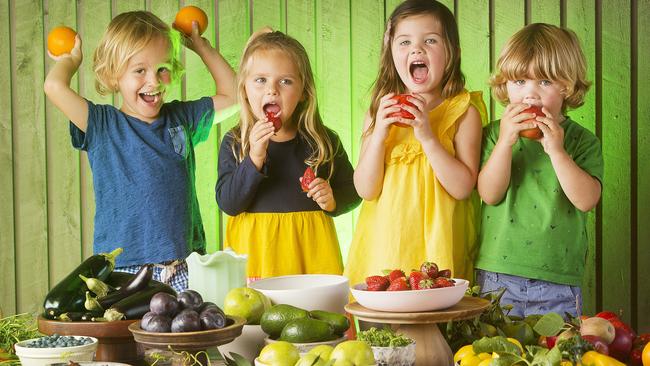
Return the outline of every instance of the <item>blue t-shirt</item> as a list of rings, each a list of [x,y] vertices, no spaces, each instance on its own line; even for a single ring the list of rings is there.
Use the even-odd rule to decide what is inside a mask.
[[[88,127],[85,133],[70,122],[71,141],[75,148],[87,151],[93,177],[96,208],[94,224],[94,253],[109,252],[119,246],[125,250],[117,259],[116,267],[150,263],[157,263],[184,258],[192,251],[205,252],[205,236],[194,186],[195,176],[195,161],[194,146],[208,137],[214,115],[213,101],[209,96],[196,101],[186,102],[174,101],[163,105],[157,120],[152,123],[147,123],[126,114],[111,105],[96,105],[89,101]]]

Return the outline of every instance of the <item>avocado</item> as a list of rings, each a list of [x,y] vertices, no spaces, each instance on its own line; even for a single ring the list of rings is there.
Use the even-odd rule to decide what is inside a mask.
[[[334,334],[341,335],[350,328],[350,324],[349,319],[345,316],[341,314],[320,310],[314,310],[309,313],[312,318],[324,321],[330,324],[333,328]]]
[[[309,318],[301,318],[289,322],[282,330],[279,340],[295,343],[307,343],[327,341],[332,339],[334,334],[332,326],[328,323],[321,320]]]
[[[264,312],[261,318],[260,323],[263,331],[268,334],[273,340],[280,336],[283,329],[288,323],[294,320],[309,317],[309,312],[305,310],[286,304],[280,304],[273,306],[268,310]]]

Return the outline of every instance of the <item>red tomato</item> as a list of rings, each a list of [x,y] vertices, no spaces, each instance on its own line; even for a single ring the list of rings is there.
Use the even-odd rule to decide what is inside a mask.
[[[407,97],[411,95],[408,94],[399,94],[392,97],[391,99],[396,100],[398,103],[394,106],[401,106],[405,105],[415,107],[415,105],[409,101],[408,101]],[[399,111],[391,113],[386,117],[401,117],[407,119],[413,119],[416,117],[409,112],[401,108]],[[392,124],[399,127],[410,127],[408,124],[397,122]]]
[[[616,319],[618,319],[618,315],[616,313],[609,311],[603,311],[598,313],[594,316],[609,320]]]

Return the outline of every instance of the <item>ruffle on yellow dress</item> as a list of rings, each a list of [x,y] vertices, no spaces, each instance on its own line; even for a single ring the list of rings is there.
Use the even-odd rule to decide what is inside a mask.
[[[400,268],[406,272],[418,268],[422,262],[427,260],[436,262],[441,269],[450,268],[454,277],[472,279],[474,257],[477,251],[476,240],[478,231],[480,202],[475,191],[470,199],[459,201],[450,196],[439,182],[411,128],[392,127],[386,141],[385,168],[382,192],[378,198],[372,201],[363,201],[344,272],[352,284],[362,283],[367,276],[381,274],[381,270]],[[433,130],[446,150],[455,155],[453,140],[457,130],[457,121],[466,112],[470,105],[478,109],[484,125],[487,115],[481,92],[464,92],[454,97],[447,99],[429,113],[429,119]]]
[[[248,255],[247,274],[249,282],[262,278],[296,274],[341,274],[343,269],[342,260],[333,219],[322,211],[306,211],[302,212],[274,213],[249,213],[245,212],[233,217],[228,217],[225,242],[225,247],[231,247],[236,253]]]

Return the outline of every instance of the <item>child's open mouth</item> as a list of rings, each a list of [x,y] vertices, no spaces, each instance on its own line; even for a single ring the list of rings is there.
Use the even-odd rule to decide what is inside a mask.
[[[268,120],[273,123],[274,131],[277,132],[281,129],[282,125],[282,121],[279,117],[281,110],[280,106],[272,102],[264,105],[263,108],[264,113]]]
[[[161,97],[161,92],[157,91],[155,92],[151,92],[139,93],[140,98],[146,103],[149,104],[154,104],[158,103]]]
[[[412,78],[415,83],[418,84],[424,83],[428,78],[428,66],[422,61],[415,61],[409,65],[409,70]]]

